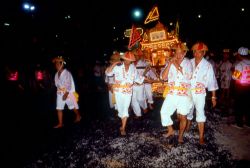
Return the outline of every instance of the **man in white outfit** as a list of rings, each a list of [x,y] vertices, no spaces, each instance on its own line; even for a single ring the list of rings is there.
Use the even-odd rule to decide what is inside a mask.
[[[142,116],[141,110],[142,108],[144,113],[146,113],[148,111],[147,107],[146,96],[145,92],[144,83],[140,84],[136,83],[133,85],[133,92],[131,105],[134,112],[137,118]],[[143,52],[139,49],[137,49],[137,50],[135,53],[135,57],[136,61],[134,63],[135,66],[139,75],[139,76],[143,76],[144,73],[146,68],[147,67],[149,66],[148,61],[147,63],[143,56]]]
[[[203,57],[208,49],[208,47],[202,42],[197,42],[199,43],[195,43],[192,47],[193,53],[194,58],[191,61],[193,69],[193,73],[191,81],[191,90],[194,107],[196,111],[196,121],[198,122],[199,136],[199,142],[201,145],[205,143],[204,138],[204,127],[206,119],[205,113],[206,93],[206,88],[207,90],[212,92],[212,96],[211,98],[213,108],[216,104],[216,91],[218,87],[217,81],[214,73],[212,65]],[[191,122],[193,118],[193,110],[191,110],[189,114],[187,116],[188,121],[187,124],[187,129],[189,129]]]
[[[150,110],[153,110],[154,107],[153,106],[154,101],[153,97],[152,88],[152,83],[153,82],[156,81],[154,82],[159,82],[159,76],[156,71],[155,68],[151,67],[150,66],[147,72],[147,70],[143,73],[145,73],[144,77],[145,75],[149,80],[153,81],[144,84],[145,92],[146,100],[148,104]]]
[[[174,56],[172,60],[168,61],[165,68],[161,73],[160,77],[164,80],[167,80],[169,89],[160,111],[161,118],[161,122],[163,126],[167,126],[167,133],[163,136],[168,137],[174,135],[174,131],[172,126],[173,124],[171,117],[177,109],[178,117],[180,121],[178,142],[183,144],[183,136],[185,129],[187,120],[186,116],[190,111],[192,107],[192,100],[190,90],[191,85],[190,82],[192,74],[192,67],[191,63],[189,59],[185,57],[188,50],[187,46],[183,43],[179,43],[172,47],[174,51]]]
[[[77,98],[75,90],[75,86],[74,81],[72,75],[64,66],[66,63],[62,56],[59,56],[53,59],[53,64],[54,62],[57,71],[55,75],[55,85],[57,88],[57,94],[56,107],[57,111],[58,123],[54,128],[59,128],[63,127],[63,111],[65,107],[65,104],[67,104],[68,108],[72,110],[72,108],[76,116],[74,123],[75,122],[76,123],[80,121],[81,120],[81,116],[79,111],[79,107],[77,102]]]
[[[105,83],[107,84],[109,95],[109,105],[111,109],[115,109],[113,108],[117,109],[115,103],[115,98],[113,90],[113,87],[112,87],[114,83],[115,79],[113,74],[113,76],[109,76],[105,75]],[[118,52],[114,52],[110,58],[110,59],[109,63],[112,64],[116,62],[120,62],[120,53]]]
[[[121,57],[123,61],[121,62],[115,62],[107,68],[105,72],[107,76],[113,76],[114,74],[114,78],[115,80],[113,86],[113,91],[115,95],[116,104],[118,112],[118,117],[121,118],[121,122],[120,133],[122,136],[126,135],[126,126],[129,115],[128,111],[131,101],[133,89],[133,84],[135,83],[142,84],[144,80],[144,77],[139,75],[133,63],[135,60],[134,54],[132,52],[128,51],[123,55]]]

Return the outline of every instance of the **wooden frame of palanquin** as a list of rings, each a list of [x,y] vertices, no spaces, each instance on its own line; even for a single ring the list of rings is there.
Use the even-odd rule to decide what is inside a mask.
[[[141,42],[141,48],[144,52],[145,59],[150,60],[152,66],[155,67],[158,72],[160,72],[161,68],[166,65],[166,60],[170,58],[172,54],[172,50],[171,49],[172,45],[173,45],[179,42],[178,37],[178,32],[173,31],[169,33],[167,29],[162,23],[158,22],[155,27],[152,28],[144,32],[142,41]],[[152,84],[152,91],[155,97],[162,97],[162,95],[167,84],[166,82],[156,82]]]

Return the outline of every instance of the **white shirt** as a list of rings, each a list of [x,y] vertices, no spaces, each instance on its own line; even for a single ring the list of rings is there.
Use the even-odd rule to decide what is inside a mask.
[[[191,81],[191,87],[196,90],[195,93],[197,94],[206,92],[205,90],[207,87],[208,91],[213,91],[218,89],[218,86],[213,69],[213,68],[210,62],[209,62],[204,58],[203,57],[199,64],[195,67],[195,58],[192,58],[191,61],[193,69],[193,73]],[[195,88],[199,88],[200,89],[195,89]]]
[[[71,73],[66,69],[64,69],[61,73],[59,78],[58,71],[55,75],[55,85],[57,88],[58,89],[64,89],[62,90],[66,89],[66,91],[71,92],[75,92],[75,86],[73,78]]]
[[[111,72],[105,74],[108,76],[110,76],[114,75],[114,84],[116,85],[125,86],[125,85],[129,87],[115,87],[114,90],[116,92],[121,92],[129,94],[132,94],[132,87],[135,81],[136,83],[142,84],[144,80],[144,77],[139,75],[137,70],[134,64],[130,64],[129,68],[127,72],[125,71],[125,67],[124,63],[120,65],[117,65],[113,68]]]

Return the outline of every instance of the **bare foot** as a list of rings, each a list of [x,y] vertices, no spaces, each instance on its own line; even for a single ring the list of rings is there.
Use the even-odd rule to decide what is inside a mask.
[[[184,143],[183,138],[178,138],[178,142],[179,144],[183,144]]]
[[[185,131],[188,132],[190,131],[191,125],[192,124],[190,120],[188,120],[187,123]]]
[[[142,116],[136,116],[133,118],[138,119],[142,118],[140,117]]]
[[[59,124],[53,127],[54,128],[62,128],[63,126],[63,124]]]
[[[144,114],[148,113],[148,109],[143,109]]]
[[[204,145],[205,143],[204,138],[200,138],[199,141],[200,145]]]
[[[82,117],[80,116],[76,118],[74,122],[75,123],[76,123],[80,122]]]
[[[168,133],[167,134],[163,134],[164,137],[167,138],[173,135],[174,135],[174,131],[168,131]]]
[[[126,133],[125,129],[120,128],[120,133],[123,137],[124,135],[125,137]]]

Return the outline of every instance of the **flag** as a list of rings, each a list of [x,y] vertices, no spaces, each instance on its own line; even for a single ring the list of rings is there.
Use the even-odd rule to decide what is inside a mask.
[[[147,24],[148,23],[159,19],[159,14],[158,7],[156,6],[152,8],[144,22],[144,24]]]
[[[136,42],[141,40],[141,38],[140,34],[134,25],[132,25],[131,33],[130,34],[130,38],[129,42],[128,49],[132,48],[136,43]]]

